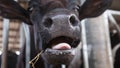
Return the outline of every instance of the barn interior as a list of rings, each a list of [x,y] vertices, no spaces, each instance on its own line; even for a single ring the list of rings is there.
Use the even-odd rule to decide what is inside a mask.
[[[6,42],[8,42],[8,50],[9,50],[16,53],[18,55],[20,54],[20,50],[23,44],[22,44],[25,40],[25,38],[23,36],[24,31],[23,30],[22,28],[23,26],[22,27],[23,23],[22,25],[23,22],[19,20],[12,19],[8,19],[0,17],[0,55],[1,55],[4,48],[3,48]],[[110,31],[114,33],[114,34],[116,33],[120,33],[120,0],[113,0],[111,7],[104,13],[106,13],[105,15],[109,17],[109,20],[107,19],[109,23],[107,23],[109,24],[108,29],[111,29],[107,31],[110,32]],[[3,38],[6,38],[4,37],[5,33],[4,31],[5,27],[4,26],[4,22],[8,22],[9,23],[8,27],[9,25],[8,31],[9,29],[8,36],[7,40]],[[22,6],[27,9],[28,3],[29,0],[18,0],[16,1],[22,5],[20,6]],[[111,42],[110,33],[108,39],[110,40],[109,44],[111,44]],[[120,39],[116,39],[114,40],[119,41],[119,46],[120,44]],[[97,22],[97,20],[100,20],[96,18],[97,19],[93,20]],[[106,19],[104,16],[102,19],[104,18],[106,21]],[[113,22],[113,24],[112,24],[109,22]],[[113,48],[111,47],[110,47],[111,49]],[[119,35],[118,37],[120,37]],[[23,38],[24,40],[23,42]],[[120,68],[119,66],[118,68]]]

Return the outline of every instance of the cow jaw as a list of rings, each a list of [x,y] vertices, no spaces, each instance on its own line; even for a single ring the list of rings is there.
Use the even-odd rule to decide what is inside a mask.
[[[75,40],[71,38],[63,36],[60,37],[58,37],[51,40],[48,44],[48,49],[47,47],[45,51],[42,55],[43,57],[45,61],[46,61],[50,64],[69,64],[71,62],[75,55],[75,48],[78,44],[78,42],[74,42],[79,40]]]

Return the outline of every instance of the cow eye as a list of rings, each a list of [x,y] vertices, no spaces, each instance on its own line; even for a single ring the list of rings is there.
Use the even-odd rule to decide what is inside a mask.
[[[80,6],[76,5],[73,9],[76,11],[78,11],[80,8]]]

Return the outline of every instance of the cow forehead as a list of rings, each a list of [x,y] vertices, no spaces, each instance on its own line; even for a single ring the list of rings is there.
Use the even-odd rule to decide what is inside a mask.
[[[37,1],[42,2],[40,3],[44,5],[49,3],[50,2],[60,2],[65,5],[66,5],[67,1],[65,0],[39,0]]]

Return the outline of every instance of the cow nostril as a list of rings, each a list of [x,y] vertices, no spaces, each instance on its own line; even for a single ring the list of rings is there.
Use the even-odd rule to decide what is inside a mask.
[[[43,26],[50,28],[52,26],[53,22],[51,18],[46,18],[43,24],[45,25]]]
[[[70,23],[74,26],[76,26],[78,23],[75,17],[76,16],[71,16],[69,19]]]

